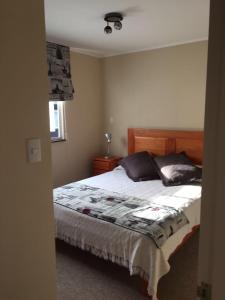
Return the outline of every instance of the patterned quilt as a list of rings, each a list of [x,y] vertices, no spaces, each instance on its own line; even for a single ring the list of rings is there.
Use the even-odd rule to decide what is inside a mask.
[[[177,232],[181,228],[188,223],[188,220],[182,211],[176,209],[168,206],[157,204],[152,201],[137,198],[106,190],[77,183],[74,185],[66,185],[60,188],[54,190],[54,203],[63,206],[80,213],[109,222],[114,224],[140,233],[150,238],[155,242],[156,246],[160,248],[170,236]]]

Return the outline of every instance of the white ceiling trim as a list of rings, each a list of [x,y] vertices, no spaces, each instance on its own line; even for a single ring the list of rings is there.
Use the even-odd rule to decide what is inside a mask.
[[[206,41],[208,41],[208,37],[203,37],[205,38],[195,39],[178,43],[173,43],[162,45],[159,46],[146,48],[139,50],[123,52],[119,52],[115,54],[111,54],[105,55],[104,54],[97,51],[86,49],[77,48],[73,47],[70,48],[70,51],[86,55],[98,58],[102,58],[113,57],[123,55],[133,54],[136,53],[148,51],[160,49],[171,47],[180,46],[182,45]]]
[[[105,57],[104,54],[97,51],[86,49],[71,47],[70,46],[70,51],[73,52],[74,52],[90,56],[98,58],[103,58]]]

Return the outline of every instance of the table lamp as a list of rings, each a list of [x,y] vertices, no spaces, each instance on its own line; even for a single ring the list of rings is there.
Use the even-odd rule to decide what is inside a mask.
[[[106,139],[107,143],[107,152],[105,156],[105,158],[109,158],[110,156],[110,144],[112,140],[112,134],[110,133],[105,133],[104,135]]]

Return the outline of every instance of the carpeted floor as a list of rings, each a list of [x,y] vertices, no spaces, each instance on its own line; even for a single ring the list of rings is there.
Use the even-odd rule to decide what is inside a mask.
[[[149,298],[140,292],[140,279],[137,277],[130,277],[126,269],[105,261],[62,242],[57,242],[56,248],[57,250],[57,265],[58,287],[58,300],[149,300]],[[191,300],[195,299],[196,292],[197,272],[198,238],[198,232],[170,259],[171,269],[169,273],[159,281],[159,291],[158,295],[160,300]]]

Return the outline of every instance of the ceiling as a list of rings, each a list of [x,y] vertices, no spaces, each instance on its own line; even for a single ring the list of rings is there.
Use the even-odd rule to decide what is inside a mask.
[[[80,52],[100,57],[104,57],[147,50],[202,40],[206,40],[208,36],[209,4],[210,0],[106,0],[45,0],[46,30],[48,40],[54,42],[61,43],[69,46]],[[104,15],[110,12],[122,12],[124,16],[122,31],[114,30],[112,34],[108,35],[104,34],[104,28],[106,24],[104,20]]]

